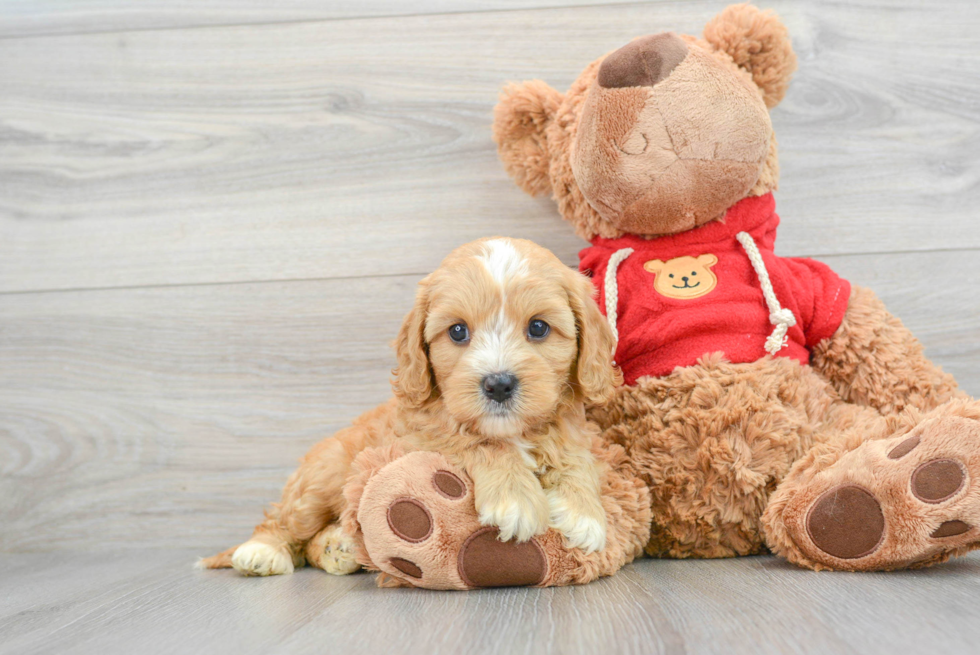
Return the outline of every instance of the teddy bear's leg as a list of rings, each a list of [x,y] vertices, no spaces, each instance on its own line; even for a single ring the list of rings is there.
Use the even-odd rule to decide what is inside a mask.
[[[304,553],[307,564],[322,569],[328,573],[335,575],[344,575],[356,572],[361,568],[355,557],[355,540],[344,531],[340,523],[331,523],[305,544]]]
[[[854,286],[852,290],[847,311],[841,325],[833,336],[813,348],[811,365],[826,378],[845,401],[872,407],[884,415],[894,414],[908,407],[929,411],[956,397],[965,397],[953,378],[925,357],[921,343],[896,317],[892,316],[872,291]]]
[[[840,421],[850,423],[837,440],[816,447],[796,465],[771,498],[763,518],[768,543],[773,551],[796,563],[814,569],[859,570],[888,570],[924,566],[942,561],[980,546],[980,403],[972,400],[954,400],[922,416],[913,410],[900,417],[873,418],[861,413],[859,408],[841,410]]]
[[[612,402],[590,411],[590,418],[604,429],[605,440],[625,446],[632,464],[651,488],[653,518],[652,529],[645,551],[652,556],[670,558],[712,558],[752,555],[765,551],[761,517],[772,493],[797,461],[813,448],[820,420],[836,398],[826,381],[809,368],[786,358],[767,358],[751,364],[730,364],[719,354],[703,357],[698,366],[680,368],[666,377],[640,379],[633,387],[621,387]],[[880,421],[881,417],[872,408],[861,409]]]
[[[463,470],[450,464],[440,453],[415,452],[404,455],[390,449],[371,449],[359,455],[344,494],[349,503],[343,519],[345,530],[355,538],[357,561],[369,569],[381,571],[380,586],[410,586],[434,589],[466,589],[502,586],[546,586],[584,583],[614,572],[640,554],[650,528],[649,490],[631,474],[623,449],[614,446],[606,448],[596,444],[606,469],[603,476],[602,501],[607,517],[607,547],[600,552],[587,554],[580,550],[568,548],[561,534],[553,529],[524,543],[499,541],[497,528],[481,525],[474,505],[472,481]]]

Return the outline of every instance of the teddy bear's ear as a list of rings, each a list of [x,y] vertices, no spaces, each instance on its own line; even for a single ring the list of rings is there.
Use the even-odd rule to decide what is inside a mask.
[[[737,65],[750,73],[756,85],[762,90],[765,103],[770,108],[776,106],[784,97],[792,74],[796,69],[797,60],[785,26],[779,18],[770,11],[763,11],[746,3],[727,7],[709,22],[704,29],[704,38],[717,49],[730,55]]]
[[[510,84],[503,89],[494,113],[493,137],[498,147],[498,153],[507,171],[519,186],[531,195],[539,195],[552,189],[548,172],[550,161],[545,130],[554,118],[562,101],[562,94],[538,79],[517,84]]]
[[[658,259],[656,260],[651,260],[646,262],[643,267],[647,271],[652,273],[656,273],[663,269],[664,262]]]

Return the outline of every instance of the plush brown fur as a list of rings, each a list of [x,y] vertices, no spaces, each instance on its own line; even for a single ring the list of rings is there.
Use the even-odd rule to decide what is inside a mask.
[[[980,463],[974,453],[980,451],[980,406],[957,388],[955,380],[925,358],[920,343],[869,290],[854,287],[844,321],[834,336],[814,347],[810,366],[770,356],[752,364],[730,364],[720,354],[706,354],[698,364],[618,390],[611,402],[589,414],[602,427],[605,442],[621,446],[651,495],[653,517],[646,553],[666,557],[720,557],[774,551],[806,567],[858,570],[880,570],[933,564],[980,544]],[[643,37],[609,57],[610,70],[603,69],[605,57],[588,65],[564,95],[538,81],[506,87],[497,109],[494,136],[505,168],[516,180],[534,178],[531,194],[550,190],[561,214],[584,239],[635,234],[650,238],[685,231],[712,219],[744,196],[771,192],[779,182],[776,143],[768,121],[754,122],[752,111],[775,107],[785,95],[796,61],[787,32],[776,16],[745,4],[728,7],[706,25],[703,39],[681,36],[689,51],[679,64],[675,36]],[[836,537],[815,508],[822,493],[841,493],[842,512],[850,482],[865,489],[872,498],[862,510],[882,532],[871,554],[841,559],[820,548]],[[911,479],[919,465],[944,456],[956,462],[968,480],[955,496],[934,505],[915,499]],[[902,458],[889,457],[896,443],[918,444]],[[757,166],[748,182],[732,162]],[[533,141],[535,158],[521,157]],[[532,105],[535,119],[524,118]]]
[[[833,339],[822,342],[813,351],[811,366],[827,378],[844,401],[873,407],[884,415],[898,414],[907,408],[930,410],[954,398],[965,398],[966,394],[958,389],[953,377],[932,364],[924,355],[921,343],[911,335],[899,319],[891,315],[880,300],[869,290],[854,286],[849,302],[849,310]],[[871,352],[881,366],[869,366],[865,360]]]
[[[796,69],[797,60],[791,46],[790,38],[784,25],[771,11],[760,11],[747,3],[729,6],[707,23],[703,32],[705,40],[731,57],[734,63],[750,73],[756,86],[762,91],[767,107],[772,108],[782,101],[787,91],[791,75]]]
[[[530,242],[511,239],[484,239],[456,249],[419,287],[415,305],[407,315],[396,342],[398,365],[393,383],[396,398],[358,418],[352,425],[313,447],[287,482],[280,502],[272,506],[248,543],[202,561],[205,569],[232,566],[249,575],[288,573],[305,562],[336,572],[346,572],[355,546],[334,526],[347,506],[342,491],[357,456],[368,448],[396,445],[407,450],[438,451],[475,480],[475,501],[480,524],[497,526],[503,539],[527,540],[554,525],[572,542],[592,551],[605,546],[605,517],[599,490],[599,471],[589,448],[598,431],[585,420],[584,402],[602,403],[622,378],[611,364],[612,332],[593,301],[590,281],[562,264],[552,253]],[[509,404],[500,409],[487,398],[482,387],[486,375],[506,371],[515,374],[518,386]],[[543,339],[533,339],[526,332],[529,321],[544,320],[551,330]],[[467,324],[470,338],[462,344],[451,341],[448,329],[455,324]],[[352,553],[345,563],[340,553]]]

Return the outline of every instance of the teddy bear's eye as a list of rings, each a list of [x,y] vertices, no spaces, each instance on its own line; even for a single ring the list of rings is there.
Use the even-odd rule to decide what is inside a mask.
[[[692,271],[691,274],[692,276],[696,276],[696,271]]]
[[[670,279],[671,278],[674,278],[675,277],[674,274],[669,274]]]
[[[618,149],[622,152],[629,155],[636,155],[643,154],[647,149],[649,143],[647,137],[641,132],[635,132],[621,145],[615,144]]]

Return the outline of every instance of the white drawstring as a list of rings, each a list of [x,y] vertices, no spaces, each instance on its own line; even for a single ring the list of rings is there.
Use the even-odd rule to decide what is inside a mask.
[[[773,289],[769,275],[756,244],[750,235],[744,231],[739,233],[735,236],[745,250],[758,277],[770,313],[769,320],[776,327],[765,343],[765,350],[774,356],[788,343],[787,333],[789,328],[797,323],[792,311],[781,307]]]
[[[614,338],[613,355],[615,352],[619,338],[617,324],[618,318],[617,314],[618,308],[618,292],[617,271],[620,264],[635,251],[631,248],[625,248],[617,251],[610,257],[605,274],[604,285],[604,290],[606,310],[606,316],[613,333]]]
[[[744,249],[758,277],[770,313],[769,320],[775,327],[765,343],[765,350],[774,356],[788,344],[787,332],[789,328],[797,323],[793,311],[781,307],[774,291],[767,269],[756,244],[747,232],[740,232],[735,236]],[[635,251],[631,248],[625,248],[617,251],[610,257],[605,274],[604,284],[606,313],[607,320],[612,330],[615,341],[618,345],[619,336],[617,324],[618,320],[618,286],[617,275],[619,265]]]

